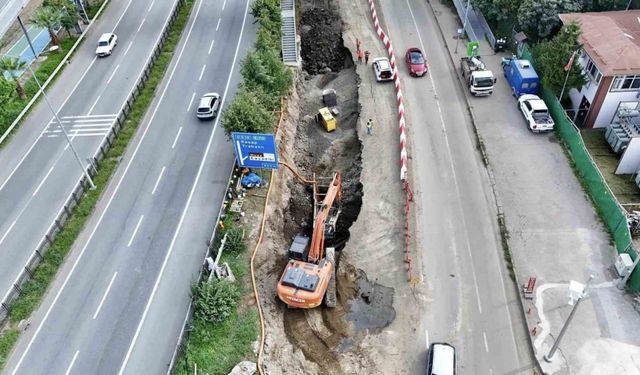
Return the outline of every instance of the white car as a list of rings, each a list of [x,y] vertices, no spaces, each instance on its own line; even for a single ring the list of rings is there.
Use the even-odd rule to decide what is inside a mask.
[[[209,119],[214,118],[217,114],[219,109],[220,97],[219,93],[205,93],[202,97],[197,108],[196,113],[197,118],[202,119]]]
[[[100,57],[112,55],[111,54],[114,48],[117,44],[117,36],[112,33],[103,33],[100,38],[96,50],[96,55]]]
[[[393,79],[393,72],[390,63],[388,59],[383,57],[373,59],[372,65],[376,80],[377,82],[392,81]]]
[[[554,127],[554,122],[544,101],[536,95],[528,94],[523,94],[518,99],[518,105],[525,118],[525,119],[530,130],[534,132],[541,132],[552,131]]]

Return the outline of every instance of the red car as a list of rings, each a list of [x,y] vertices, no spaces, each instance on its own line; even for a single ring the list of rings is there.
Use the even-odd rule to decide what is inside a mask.
[[[421,50],[417,48],[409,48],[406,53],[406,62],[408,66],[410,75],[419,77],[425,75],[427,72],[427,64],[423,54]]]

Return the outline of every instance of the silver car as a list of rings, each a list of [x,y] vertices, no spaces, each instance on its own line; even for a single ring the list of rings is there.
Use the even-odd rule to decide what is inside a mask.
[[[202,97],[197,108],[196,115],[199,119],[211,119],[216,117],[219,109],[220,95],[217,93],[205,93]]]

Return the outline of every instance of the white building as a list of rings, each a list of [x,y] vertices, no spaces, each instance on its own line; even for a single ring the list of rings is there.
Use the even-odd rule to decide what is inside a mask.
[[[574,112],[568,115],[575,118],[575,122],[578,126],[591,128],[596,127],[604,127],[612,123],[618,108],[640,109],[640,10],[560,14],[560,19],[566,25],[575,19],[581,26],[582,32],[580,42],[584,45],[577,62],[582,66],[589,82],[579,90],[571,89],[569,94]]]

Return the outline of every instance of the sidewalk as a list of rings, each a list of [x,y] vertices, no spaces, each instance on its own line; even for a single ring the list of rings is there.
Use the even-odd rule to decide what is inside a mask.
[[[486,41],[481,40],[480,54],[487,68],[492,70],[498,79],[495,93],[487,98],[473,98],[466,94],[471,113],[489,160],[499,204],[504,212],[517,285],[524,283],[531,277],[537,278],[535,299],[531,300],[521,298],[535,354],[543,371],[549,374],[640,374],[640,363],[634,363],[633,358],[640,355],[640,316],[632,307],[632,297],[615,288],[616,276],[612,268],[616,254],[608,234],[574,174],[562,148],[554,134],[540,135],[528,131],[503,76],[500,64],[501,55],[495,55]],[[584,283],[590,274],[595,275],[589,297],[581,303],[551,364],[541,358],[547,354],[571,310],[568,300],[568,282],[573,280]],[[430,1],[455,67],[466,49],[461,47],[458,54],[454,54],[456,30],[462,26],[454,8],[450,8],[438,1]]]

